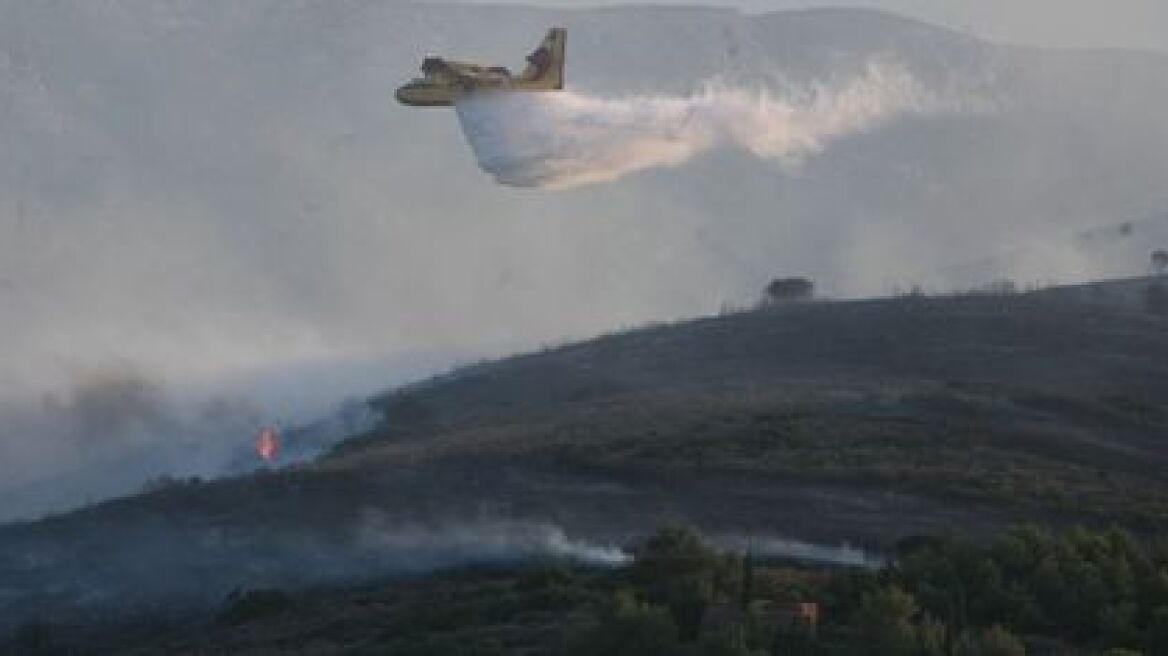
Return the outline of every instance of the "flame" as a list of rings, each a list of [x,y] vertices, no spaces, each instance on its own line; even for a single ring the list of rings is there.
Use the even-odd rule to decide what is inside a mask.
[[[267,462],[272,462],[276,456],[277,446],[277,435],[275,429],[268,427],[262,428],[256,438],[254,446],[256,454],[262,459]]]

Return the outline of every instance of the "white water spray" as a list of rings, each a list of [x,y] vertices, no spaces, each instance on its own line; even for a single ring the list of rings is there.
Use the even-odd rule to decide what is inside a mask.
[[[610,100],[574,92],[478,94],[456,104],[463,130],[481,168],[501,183],[517,187],[564,188],[609,181],[635,171],[657,166],[676,166],[711,148],[728,145],[742,148],[756,156],[794,167],[804,158],[821,152],[832,139],[859,132],[902,115],[932,113],[954,105],[925,90],[903,67],[871,62],[862,74],[843,82],[814,84],[781,97],[769,92],[711,86],[690,97],[641,96]]]

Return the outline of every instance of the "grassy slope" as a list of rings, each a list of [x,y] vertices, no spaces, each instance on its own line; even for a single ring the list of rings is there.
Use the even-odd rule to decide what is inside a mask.
[[[458,457],[523,462],[570,471],[606,472],[638,477],[731,475],[739,480],[844,484],[946,499],[981,500],[1003,507],[1073,513],[1160,527],[1168,516],[1168,482],[1161,473],[1168,455],[1168,325],[1158,317],[1029,296],[830,303],[778,308],[639,331],[474,368],[379,399],[388,420],[374,432],[344,444],[322,465],[326,468],[386,467]]]

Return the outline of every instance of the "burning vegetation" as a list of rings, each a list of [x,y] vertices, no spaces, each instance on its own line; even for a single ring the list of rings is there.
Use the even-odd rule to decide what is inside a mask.
[[[270,463],[274,462],[277,455],[278,443],[278,437],[275,429],[271,427],[264,427],[257,434],[254,445],[254,449],[257,456],[266,463]]]

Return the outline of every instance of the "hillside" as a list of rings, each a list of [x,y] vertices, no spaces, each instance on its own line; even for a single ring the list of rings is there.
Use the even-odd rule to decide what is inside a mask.
[[[450,564],[559,554],[592,562],[613,558],[603,545],[617,545],[666,521],[691,522],[719,540],[750,535],[887,546],[905,536],[951,532],[978,537],[1014,522],[1120,524],[1141,532],[1167,528],[1168,319],[1136,310],[1078,303],[1039,294],[809,303],[764,309],[637,330],[467,368],[379,397],[385,421],[310,465],[207,483],[181,484],[47,519],[0,528],[0,600],[10,621],[68,607],[86,618],[118,617],[130,607],[216,603],[237,586],[295,586],[320,581],[362,580],[377,573],[424,571]]]
[[[321,467],[385,467],[456,457],[513,463],[526,460],[570,471],[613,471],[640,478],[695,480],[694,473],[725,475],[726,480],[806,481],[868,486],[929,497],[992,501],[1000,504],[1159,524],[1166,510],[1156,490],[1162,483],[1165,376],[1163,322],[1133,305],[1127,314],[1081,302],[1070,289],[1013,297],[919,298],[782,307],[638,331],[468,369],[376,400],[387,417],[381,428],[341,445]],[[904,535],[906,528],[892,524],[867,532],[854,524],[843,537],[868,539]],[[1100,284],[1090,296],[1106,297]],[[817,517],[822,529],[830,513]]]
[[[1163,231],[1137,229],[1131,247],[1083,249],[1063,238],[1084,229],[1164,213],[1168,166],[1168,58],[1139,52],[1030,49],[996,44],[894,15],[864,10],[793,11],[754,16],[727,10],[633,6],[586,10],[425,3],[244,0],[206,5],[180,0],[34,3],[0,0],[0,297],[6,321],[1,353],[0,481],[26,487],[0,515],[20,516],[134,490],[154,474],[216,476],[230,471],[240,434],[230,429],[377,390],[369,380],[400,381],[389,363],[372,376],[282,373],[349,362],[449,362],[468,353],[496,355],[650,321],[711,314],[724,303],[747,303],[773,275],[807,275],[831,296],[870,296],[917,284],[929,290],[970,287],[1004,275],[1020,281],[1066,281],[1141,274]],[[516,66],[550,23],[569,28],[568,89],[591,98],[689,97],[712,83],[785,98],[848,81],[876,61],[970,111],[905,116],[833,141],[794,168],[731,147],[709,151],[680,167],[646,170],[606,185],[553,193],[524,193],[498,186],[477,168],[453,112],[398,107],[391,93],[430,54]],[[112,428],[82,417],[40,412],[46,396],[69,401],[88,373],[126,365],[179,397],[227,388],[237,407],[261,406],[212,432],[186,420],[162,430],[132,417]],[[954,267],[1016,248],[1024,254],[995,267]],[[200,398],[181,416],[200,416]]]
[[[629,562],[628,544],[666,523],[692,524],[719,546],[759,545],[821,563],[877,564],[904,539],[953,533],[981,545],[1011,524],[1119,526],[1141,535],[1168,532],[1168,318],[1147,303],[1159,280],[1141,278],[1024,293],[822,301],[713,315],[717,308],[749,304],[775,275],[806,275],[831,298],[872,297],[896,288],[971,289],[994,279],[1080,281],[1142,274],[1166,237],[1168,57],[1141,52],[1036,49],[1003,45],[872,10],[812,10],[756,15],[695,7],[619,7],[585,10],[405,2],[118,0],[38,3],[0,0],[0,301],[6,323],[0,364],[0,518],[71,506],[72,511],[0,525],[0,634],[36,619],[83,627],[131,621],[143,635],[162,620],[203,618],[245,589],[297,590],[295,618],[341,623],[361,607],[388,633],[413,622],[411,602],[472,594],[476,608],[509,591],[521,607],[542,602],[518,588],[524,573],[420,576],[465,565],[572,560],[600,596],[610,581],[596,569]],[[798,104],[873,71],[900,71],[946,109],[899,114],[811,145],[798,163],[756,157],[743,136],[673,167],[650,168],[602,185],[555,192],[502,188],[476,168],[455,113],[394,106],[392,93],[427,53],[514,66],[549,24],[569,29],[568,91],[590,101],[686,102],[712,86]],[[306,429],[286,431],[285,454],[324,454],[290,466],[245,472],[241,450],[256,427],[368,393]],[[471,352],[493,358],[397,389],[374,392]],[[530,631],[558,638],[574,609],[525,616]],[[475,631],[505,642],[511,617],[490,617]],[[221,634],[186,646],[254,643],[222,626]],[[417,628],[441,633],[464,618],[422,617]]]

